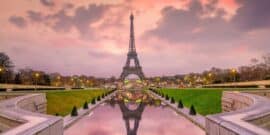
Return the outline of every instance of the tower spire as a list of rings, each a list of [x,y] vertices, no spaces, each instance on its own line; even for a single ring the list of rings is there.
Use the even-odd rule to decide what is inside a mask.
[[[129,52],[136,52],[134,34],[134,27],[133,22],[134,18],[133,13],[131,13],[130,18],[130,35],[129,48]]]

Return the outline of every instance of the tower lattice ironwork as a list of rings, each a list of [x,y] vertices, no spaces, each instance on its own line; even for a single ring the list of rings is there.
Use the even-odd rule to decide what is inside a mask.
[[[129,51],[128,51],[126,63],[124,67],[120,77],[121,80],[124,80],[128,75],[133,74],[137,75],[141,80],[145,77],[141,67],[139,61],[135,46],[134,29],[133,23],[134,17],[132,13],[130,16],[130,34],[129,47]],[[131,66],[131,60],[134,60],[134,66]]]

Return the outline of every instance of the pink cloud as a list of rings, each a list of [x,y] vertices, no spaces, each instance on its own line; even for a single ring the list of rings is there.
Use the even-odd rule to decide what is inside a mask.
[[[54,31],[50,26],[54,24],[56,20],[50,20],[48,24],[32,22],[27,16],[27,11],[30,10],[40,12],[45,15],[51,15],[60,11],[66,3],[57,0],[54,7],[44,7],[37,1],[16,1],[17,5],[13,5],[14,1],[6,1],[1,4],[0,21],[1,26],[4,26],[0,30],[0,49],[10,55],[17,68],[29,67],[50,72],[60,72],[67,75],[76,74],[83,74],[101,76],[119,76],[126,59],[126,55],[128,50],[129,36],[129,16],[132,9],[135,16],[135,40],[140,61],[146,76],[163,75],[167,74],[171,75],[192,72],[198,72],[215,66],[220,67],[232,67],[247,64],[251,58],[258,57],[269,48],[265,43],[269,43],[269,28],[262,31],[254,31],[246,33],[239,33],[238,29],[233,27],[226,27],[230,22],[223,22],[221,20],[206,27],[198,20],[192,20],[194,14],[186,14],[192,17],[183,17],[183,19],[175,20],[182,11],[188,11],[190,0],[181,1],[177,0],[138,0],[128,2],[116,1],[112,3],[80,0],[73,2],[74,7],[69,9],[65,9],[67,16],[74,16],[76,8],[83,6],[86,7],[91,3],[102,4],[109,6],[100,17],[95,19],[91,24],[85,24],[85,27],[80,27],[82,31],[85,30],[92,34],[87,34],[82,38],[79,32],[75,30],[74,26],[70,26],[71,31],[59,32]],[[175,26],[166,32],[160,31],[163,36],[159,37],[149,36],[149,38],[145,38],[145,33],[150,30],[157,28],[164,16],[161,11],[166,7],[171,7],[178,13],[171,16],[174,20],[166,20],[163,22],[178,22]],[[234,0],[220,0],[216,6],[223,9],[232,16],[241,5]],[[14,15],[24,17],[28,25],[23,29],[18,28],[8,21],[9,17]],[[171,33],[176,33],[174,37],[178,42],[164,41],[164,37],[171,37]],[[197,39],[190,36],[195,34],[199,35],[200,42],[193,42]],[[196,22],[196,25],[182,31],[178,28],[186,28],[194,22]],[[238,33],[232,39],[227,37],[234,32]],[[202,3],[206,3],[210,0],[202,0]],[[224,38],[221,43],[217,38]],[[192,33],[189,35],[182,35],[184,33]],[[215,17],[208,21],[214,21]],[[185,20],[188,22],[182,24]],[[88,25],[92,29],[88,29]],[[219,31],[220,35],[216,34]]]

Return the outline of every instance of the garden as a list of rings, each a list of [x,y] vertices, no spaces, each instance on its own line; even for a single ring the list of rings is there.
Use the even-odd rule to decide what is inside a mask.
[[[99,90],[81,90],[63,91],[46,91],[47,105],[47,113],[53,115],[57,115],[64,116],[69,114],[73,108],[75,105],[76,107],[77,108],[81,108],[86,103],[84,102],[90,103],[94,99],[98,99],[98,97],[100,98],[103,94],[107,92],[107,90],[97,89]]]

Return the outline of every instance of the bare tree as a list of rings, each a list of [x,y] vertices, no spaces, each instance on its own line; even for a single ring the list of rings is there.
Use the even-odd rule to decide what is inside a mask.
[[[13,63],[9,57],[9,56],[2,52],[0,52],[0,83],[4,83],[5,82],[7,83],[11,81],[12,79],[13,81],[13,67],[14,67]]]

